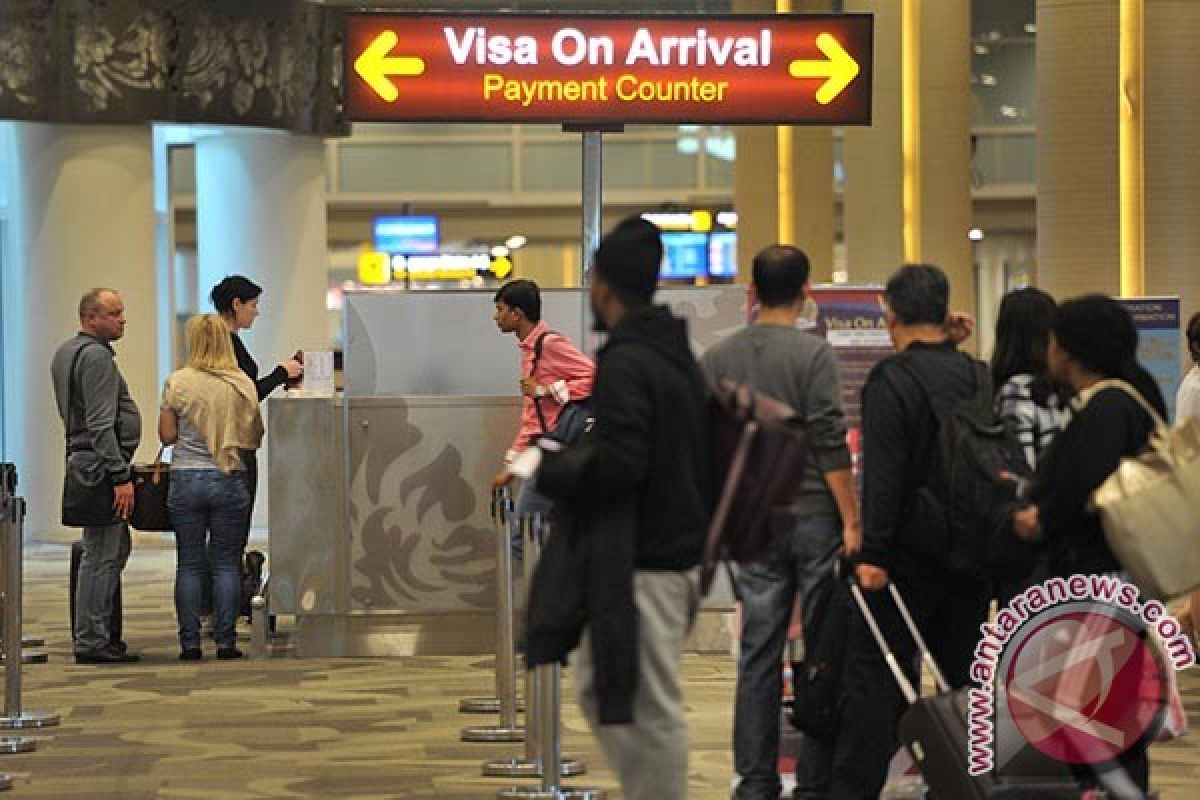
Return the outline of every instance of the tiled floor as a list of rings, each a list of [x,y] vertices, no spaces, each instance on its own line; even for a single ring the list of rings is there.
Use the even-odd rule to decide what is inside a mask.
[[[487,692],[491,681],[486,658],[443,658],[300,660],[283,656],[264,662],[215,662],[185,665],[176,660],[171,593],[173,551],[147,548],[136,551],[125,576],[127,639],[147,657],[141,664],[117,667],[77,666],[70,660],[66,619],[67,548],[41,544],[27,553],[27,633],[46,637],[51,663],[26,667],[25,707],[60,712],[63,725],[37,734],[40,744],[36,754],[0,756],[0,768],[15,777],[14,797],[94,800],[304,798],[490,798],[510,781],[482,778],[479,766],[486,760],[514,755],[520,745],[460,743],[458,729],[481,721],[457,713],[458,698]],[[684,674],[692,735],[691,798],[706,800],[728,797],[731,777],[730,732],[734,668],[729,657],[688,657]],[[1155,748],[1154,780],[1166,800],[1200,799],[1199,737]],[[574,782],[609,789],[609,798],[620,797],[569,698],[564,707],[565,750],[584,758],[592,771]],[[1183,677],[1192,721],[1200,725],[1200,675]]]

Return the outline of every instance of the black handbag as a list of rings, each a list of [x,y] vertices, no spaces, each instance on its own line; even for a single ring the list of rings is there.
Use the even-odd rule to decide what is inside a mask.
[[[160,448],[153,464],[135,464],[132,468],[135,500],[130,520],[132,527],[142,531],[174,531],[168,509],[170,465],[162,461],[164,446]]]
[[[123,522],[117,516],[114,509],[115,499],[112,482],[102,468],[88,469],[87,456],[91,454],[90,449],[72,452],[68,443],[65,465],[62,505],[62,525],[69,527],[105,527]],[[68,375],[68,388],[66,422],[67,436],[70,432],[76,368],[81,354],[88,345],[84,344],[74,355]]]

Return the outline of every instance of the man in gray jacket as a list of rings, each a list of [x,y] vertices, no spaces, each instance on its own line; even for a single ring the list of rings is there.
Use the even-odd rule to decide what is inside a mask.
[[[67,450],[67,469],[109,481],[114,489],[114,518],[122,520],[111,525],[83,528],[83,551],[77,582],[74,627],[74,648],[77,663],[122,663],[138,661],[139,656],[125,652],[123,644],[112,642],[110,627],[113,599],[132,544],[127,521],[135,502],[130,463],[141,437],[141,417],[114,359],[111,343],[123,337],[126,323],[124,303],[114,290],[93,289],[84,294],[79,304],[80,332],[59,347],[52,361],[51,372],[59,412],[65,424]]]
[[[707,351],[701,363],[710,380],[732,379],[790,405],[803,421],[809,449],[808,467],[790,508],[777,509],[771,557],[766,562],[741,566],[737,572],[742,618],[734,733],[734,766],[741,779],[735,794],[737,800],[776,800],[781,794],[778,759],[783,654],[793,607],[799,595],[805,630],[812,630],[814,594],[832,575],[838,551],[852,556],[861,546],[861,524],[840,397],[840,384],[834,353],[826,340],[795,327],[803,310],[810,267],[805,253],[794,247],[774,244],[760,252],[753,260],[753,287],[761,310],[756,323]],[[828,743],[803,735],[797,761],[796,800],[828,796],[833,755]]]

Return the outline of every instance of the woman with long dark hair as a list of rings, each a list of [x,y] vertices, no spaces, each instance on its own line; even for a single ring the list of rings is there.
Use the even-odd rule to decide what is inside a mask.
[[[1105,380],[1122,380],[1165,418],[1166,404],[1154,379],[1136,360],[1138,337],[1131,315],[1109,296],[1090,295],[1063,302],[1052,318],[1047,359],[1051,376],[1069,385],[1079,396],[1074,404],[1078,410],[1040,462],[1030,494],[1033,505],[1015,515],[1015,530],[1024,539],[1044,537],[1051,577],[1121,573],[1122,567],[1107,543],[1098,514],[1090,508],[1090,496],[1118,467],[1122,459],[1143,452],[1156,423],[1135,397],[1120,387],[1096,385]],[[1126,782],[1116,796],[1144,796],[1149,780],[1148,741],[1141,739],[1119,756],[1114,763],[1089,766],[1085,771],[1098,783]]]
[[[997,415],[1012,428],[1024,450],[1031,470],[1035,470],[1042,455],[1066,424],[1068,416],[1064,408],[1063,387],[1050,376],[1047,361],[1050,327],[1057,305],[1052,297],[1040,289],[1028,287],[1009,292],[1002,300],[997,319],[995,345],[991,366]]]

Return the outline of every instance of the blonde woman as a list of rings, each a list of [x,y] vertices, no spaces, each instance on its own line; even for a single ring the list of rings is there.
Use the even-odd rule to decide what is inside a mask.
[[[255,384],[239,369],[227,326],[218,314],[193,317],[187,324],[188,364],[167,379],[159,421],[159,436],[164,445],[174,445],[168,506],[178,542],[175,594],[182,661],[202,661],[199,615],[210,565],[215,631],[218,659],[240,658],[243,654],[235,647],[235,624],[240,601],[240,569],[245,543],[245,518],[251,502],[241,451],[255,451],[261,443],[263,427]]]

